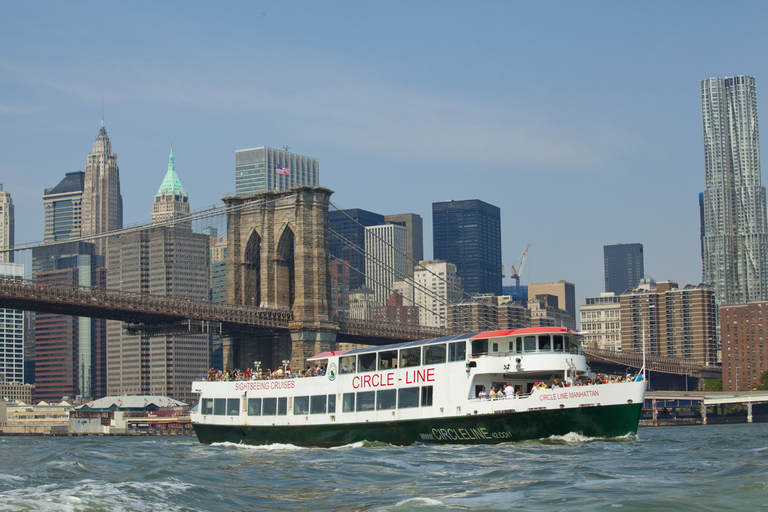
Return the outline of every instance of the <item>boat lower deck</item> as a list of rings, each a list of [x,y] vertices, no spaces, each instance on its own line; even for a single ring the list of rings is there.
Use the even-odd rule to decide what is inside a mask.
[[[261,445],[280,443],[301,446],[331,447],[369,440],[374,440],[396,445],[408,445],[417,442],[447,444],[488,444],[545,438],[575,432],[587,437],[612,438],[636,433],[642,406],[641,402],[627,404],[486,414],[394,421],[355,423],[336,423],[317,425],[284,425],[266,426],[194,424],[196,434],[202,443],[228,442]]]

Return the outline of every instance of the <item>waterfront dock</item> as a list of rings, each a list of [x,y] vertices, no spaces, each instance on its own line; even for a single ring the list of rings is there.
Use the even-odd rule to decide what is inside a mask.
[[[650,391],[646,393],[640,426],[699,425],[730,423],[741,423],[768,422],[768,392],[737,392],[659,391]]]

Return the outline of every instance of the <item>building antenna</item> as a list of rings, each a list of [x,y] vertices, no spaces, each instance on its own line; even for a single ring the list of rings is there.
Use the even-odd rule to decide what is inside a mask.
[[[104,125],[104,93],[102,96],[102,111],[101,122],[102,128]]]

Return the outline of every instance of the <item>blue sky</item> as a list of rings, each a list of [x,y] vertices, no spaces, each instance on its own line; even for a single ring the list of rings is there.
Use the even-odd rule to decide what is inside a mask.
[[[619,243],[643,243],[646,273],[657,279],[696,285],[700,280],[698,193],[704,188],[699,81],[708,77],[747,74],[757,77],[759,105],[768,96],[766,2],[599,2],[332,2],[8,2],[0,2],[0,179],[16,207],[17,245],[43,240],[42,191],[57,184],[67,172],[83,170],[101,121],[103,100],[105,125],[119,162],[126,225],[150,221],[152,198],[164,176],[172,143],[177,172],[195,210],[216,204],[234,191],[234,150],[267,145],[320,159],[320,184],[335,191],[331,201],[343,208],[361,208],[384,214],[418,212],[425,222],[425,257],[432,257],[431,204],[448,199],[480,199],[502,208],[503,260],[507,270],[531,243],[522,283],[568,280],[576,285],[578,303],[603,291],[603,245]]]

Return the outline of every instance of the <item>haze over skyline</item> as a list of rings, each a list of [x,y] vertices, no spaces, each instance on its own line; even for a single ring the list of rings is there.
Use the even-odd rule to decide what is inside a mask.
[[[17,246],[43,240],[43,192],[70,172],[83,170],[102,118],[118,159],[126,225],[150,222],[153,197],[165,174],[172,144],[178,176],[188,193],[193,212],[234,193],[234,151],[264,145],[320,159],[320,185],[335,191],[331,202],[343,208],[361,208],[382,214],[417,213],[424,218],[424,257],[432,258],[432,202],[478,198],[502,209],[502,254],[507,274],[529,242],[531,246],[521,284],[562,280],[576,284],[577,305],[603,291],[603,246],[618,243],[643,243],[646,274],[683,285],[701,282],[698,193],[704,189],[699,81],[704,78],[745,74],[757,77],[758,106],[767,97],[765,3],[746,1],[724,10],[721,2],[567,3],[486,2],[328,2],[132,3],[128,5],[41,2],[0,4],[0,180],[15,205]]]

